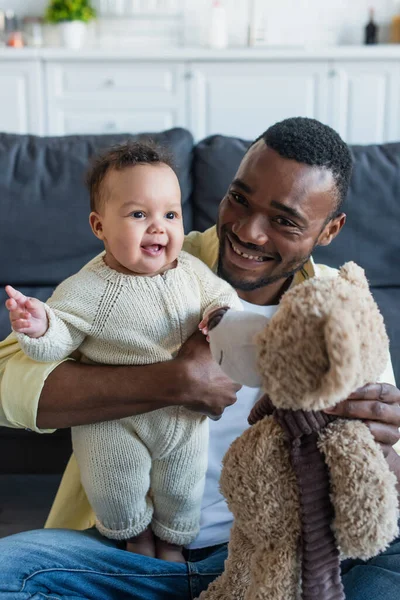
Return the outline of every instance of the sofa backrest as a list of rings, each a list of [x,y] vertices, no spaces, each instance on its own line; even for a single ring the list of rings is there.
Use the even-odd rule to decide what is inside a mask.
[[[127,135],[109,136],[76,136],[45,138],[0,134],[0,191],[1,213],[0,236],[0,255],[12,258],[1,265],[0,284],[8,283],[18,285],[54,285],[75,272],[101,249],[102,245],[92,233],[89,226],[89,196],[84,182],[88,165],[92,156],[102,149],[127,139]],[[193,142],[191,134],[185,130],[176,129],[163,133],[150,135],[154,141],[170,145],[176,162],[181,186],[187,229],[191,229],[192,223],[189,199],[191,192],[191,153]],[[133,140],[147,135],[129,137]]]
[[[75,272],[101,249],[101,245],[91,232],[88,224],[89,200],[83,181],[90,157],[101,148],[133,138],[146,136],[73,136],[53,138],[0,134],[0,254],[3,258],[0,264],[0,339],[10,332],[7,313],[3,306],[5,297],[4,284],[16,284],[25,293],[45,300],[60,281]],[[400,219],[400,143],[378,146],[352,147],[355,164],[350,191],[344,207],[348,217],[345,228],[330,246],[315,249],[315,260],[337,267],[349,260],[354,260],[365,268],[374,294],[384,315],[391,340],[394,367],[400,382],[400,322],[397,308],[400,304],[400,238],[398,234]],[[182,129],[174,129],[163,133],[150,135],[155,141],[169,145],[174,155],[182,191],[186,232],[192,229],[203,230],[215,223],[219,203],[251,142],[223,136],[210,136],[193,147],[192,134]]]
[[[10,333],[8,316],[4,306],[6,284],[16,285],[24,294],[37,296],[45,301],[58,283],[78,270],[102,249],[102,244],[92,233],[89,224],[89,195],[85,185],[85,177],[91,158],[101,150],[130,139],[141,139],[150,138],[157,143],[168,146],[171,150],[181,186],[184,222],[187,232],[192,229],[192,209],[190,198],[192,190],[191,171],[193,140],[192,135],[186,130],[177,128],[157,134],[49,137],[26,136],[0,133],[0,255],[2,259],[0,266],[0,340]]]

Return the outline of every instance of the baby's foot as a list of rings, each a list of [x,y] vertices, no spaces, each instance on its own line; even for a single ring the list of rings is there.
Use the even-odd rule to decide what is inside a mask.
[[[156,537],[155,539],[156,553],[156,558],[167,561],[171,562],[175,562],[184,563],[186,562],[183,556],[182,551],[182,546],[175,545],[167,542]]]
[[[127,551],[139,554],[153,558],[157,557],[156,556],[156,549],[154,536],[152,531],[150,527],[149,527],[137,536],[131,538],[127,540],[126,547]]]

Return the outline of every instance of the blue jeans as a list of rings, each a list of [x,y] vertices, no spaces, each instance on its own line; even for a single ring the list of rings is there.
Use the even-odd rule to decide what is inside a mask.
[[[187,552],[187,564],[170,563],[126,552],[118,548],[116,544],[102,537],[94,530],[79,532],[64,530],[39,530],[16,535],[0,540],[0,600],[193,600],[222,572],[227,553],[226,545]],[[400,537],[386,552],[367,562],[349,560],[342,563],[343,578],[347,600],[397,600],[400,596]]]

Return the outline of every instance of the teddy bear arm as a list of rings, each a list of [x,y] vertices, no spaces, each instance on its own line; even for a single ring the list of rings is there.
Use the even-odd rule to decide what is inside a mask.
[[[203,591],[197,600],[243,600],[249,583],[249,572],[251,560],[254,550],[254,545],[244,534],[239,528],[235,522],[231,530],[230,539],[228,549],[228,557],[225,563],[224,572],[214,581],[208,586],[207,590]]]
[[[395,476],[390,470],[382,451],[365,424],[360,421],[347,421],[339,419],[332,423],[321,433],[319,445],[329,467],[331,483],[331,495],[335,511],[334,530],[341,552],[345,557],[368,559],[384,550],[397,535],[398,503]]]
[[[299,597],[300,583],[300,562],[296,538],[292,538],[292,540],[282,544],[267,543],[264,545],[259,545],[252,559],[250,575],[250,584],[243,600],[293,600]]]
[[[234,441],[223,460],[223,467],[220,480],[220,488],[236,521],[245,533],[256,543],[264,543],[265,539],[277,541],[285,540],[287,536],[291,537],[300,535],[299,504],[296,478],[291,466],[289,451],[283,429],[272,416],[266,416],[254,426],[246,430],[239,438]]]

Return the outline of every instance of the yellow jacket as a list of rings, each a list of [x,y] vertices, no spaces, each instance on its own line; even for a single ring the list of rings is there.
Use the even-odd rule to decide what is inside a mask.
[[[54,430],[40,430],[36,424],[37,407],[42,388],[47,377],[60,363],[36,363],[23,354],[19,347],[15,337],[12,333],[7,339],[0,343],[0,426],[29,429],[41,433],[49,433]],[[85,529],[94,525],[94,516],[80,481],[80,474],[74,455],[72,455],[65,472],[45,527],[56,528]],[[218,254],[218,242],[215,226],[203,233],[191,232],[185,239],[184,250],[199,258],[215,271]],[[315,265],[311,259],[294,277],[293,286],[313,276],[323,276],[334,271],[324,265]],[[393,371],[390,363],[381,380],[394,384]]]

